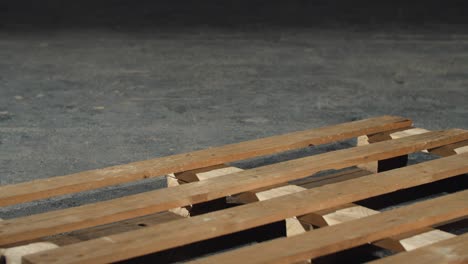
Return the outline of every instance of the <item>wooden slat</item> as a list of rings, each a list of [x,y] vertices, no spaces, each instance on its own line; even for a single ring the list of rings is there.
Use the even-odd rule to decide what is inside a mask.
[[[468,190],[457,193],[407,206],[397,209],[366,217],[361,219],[319,229],[289,238],[278,239],[201,259],[190,262],[199,264],[206,263],[289,263],[317,257],[343,250],[404,232],[436,224],[445,221],[457,218],[468,214]],[[39,262],[36,254],[31,263],[46,263]],[[413,263],[404,261],[400,263]]]
[[[134,230],[143,228],[148,226],[152,226],[166,222],[183,218],[183,217],[174,213],[166,211],[126,220],[79,230],[52,236],[43,237],[28,241],[27,243],[44,242],[50,242],[59,246],[63,246],[97,238],[104,236],[116,234]],[[9,245],[9,247],[13,247],[22,245],[26,243],[19,243]]]
[[[410,237],[404,238],[399,241],[403,248],[407,251],[413,250],[424,246],[432,244],[439,241],[454,237],[455,235],[452,234],[441,230],[434,229],[434,230],[429,231],[418,234]]]
[[[251,228],[283,219],[316,211],[390,192],[432,182],[468,172],[467,154],[461,154],[372,175],[349,180],[263,201],[205,214],[187,219],[178,220],[141,230],[106,237],[72,245],[49,251],[29,259],[32,263],[69,263],[100,262],[111,262],[147,254]],[[443,203],[442,210],[452,207],[449,203]],[[437,206],[432,205],[427,212],[436,211]],[[393,234],[386,234],[382,238],[387,237]],[[467,201],[462,201],[465,206]],[[458,214],[461,210],[455,210]],[[402,228],[400,232],[406,232]]]
[[[242,171],[242,169],[235,167],[225,165],[221,164],[222,165],[213,166],[205,168],[198,169],[196,170],[192,170],[180,173],[176,173],[175,176],[181,183],[186,183],[199,181],[217,177],[224,175]]]
[[[392,133],[391,132],[390,136],[392,139],[396,139],[405,137],[415,135],[421,134],[425,133],[430,132],[429,130],[420,128],[411,128],[413,129],[409,129]]]
[[[458,154],[467,153],[468,151],[468,146],[463,146],[465,147],[461,147],[453,150]]]
[[[57,248],[57,245],[47,242],[39,242],[11,248],[4,249],[0,249],[0,263],[5,264],[21,264],[23,256],[44,251],[54,248]]]
[[[254,202],[262,200],[258,197],[259,193],[263,193],[267,192],[267,195],[274,196],[279,196],[274,194],[276,189],[288,185],[293,185],[302,187],[306,189],[310,189],[328,184],[364,176],[371,174],[372,172],[363,169],[357,168],[352,168],[344,171],[318,177],[310,177],[303,179],[296,180],[290,183],[284,183],[278,186],[262,188],[246,192],[233,196],[227,198],[228,203],[242,204]]]
[[[460,263],[468,263],[468,233],[452,238],[408,252],[402,253],[387,257],[371,262],[373,264],[396,264],[407,263],[416,264],[439,263],[451,264]]]
[[[318,177],[314,177],[298,180],[291,183],[309,189],[322,186],[328,184],[346,180],[366,176],[373,172],[358,168],[352,168],[344,171]]]
[[[159,213],[153,214],[118,222],[108,224],[75,231],[68,233],[40,239],[43,241],[51,242],[60,246],[63,246],[93,239],[105,236],[126,232],[141,229],[146,227],[153,226],[163,223],[175,220],[182,219],[183,217],[170,212],[163,212]]]
[[[187,153],[180,154],[101,169],[87,171],[69,175],[37,180],[13,185],[0,186],[0,206],[4,206],[24,202],[70,193],[78,192],[157,176],[220,164],[228,162],[286,151],[293,149],[326,143],[356,137],[364,134],[380,132],[392,129],[410,126],[412,121],[401,117],[385,116],[331,126],[249,141]]]
[[[366,217],[372,215],[380,213],[379,211],[374,210],[355,204],[351,203],[349,204],[345,204],[335,208],[331,208],[312,213],[299,217],[300,220],[306,223],[321,227],[334,225],[353,220]]]
[[[276,197],[297,192],[331,183],[333,183],[363,176],[371,174],[371,172],[356,168],[351,168],[344,171],[318,177],[311,177],[304,179],[298,180],[293,183],[285,183],[278,187],[272,187],[262,188],[243,193],[239,195],[231,196],[227,197],[227,202],[232,203],[242,204],[270,199]],[[180,180],[182,184],[216,177],[235,172],[242,171],[242,169],[236,167],[225,165],[220,166],[214,166],[202,169],[188,171],[174,175]],[[307,223],[302,223],[295,217],[285,219],[286,223],[286,236],[296,235],[310,230],[311,224]],[[174,180],[171,176],[168,180],[168,184]],[[324,217],[320,216],[321,220]]]
[[[175,175],[182,185],[191,182],[201,181],[222,176],[228,174],[243,171],[243,169],[231,166],[225,165],[221,165],[219,166],[213,166],[201,169],[188,171],[181,173]],[[279,196],[289,194],[288,191],[283,188],[293,188],[290,192],[295,192],[304,190],[306,189],[295,185],[291,185],[284,183],[281,188],[274,188],[265,190],[261,190],[257,193],[254,191],[249,191],[259,200],[264,200]],[[294,235],[305,232],[307,230],[299,221],[296,217],[285,219],[286,227],[286,235],[289,236]],[[172,179],[173,178],[168,178],[168,184]],[[230,200],[231,196],[230,196],[225,200]]]
[[[430,153],[435,154],[441,156],[447,156],[456,154],[460,154],[465,152],[468,146],[468,141],[461,141],[463,142],[459,142],[452,144],[436,148],[435,149],[431,149]]]
[[[410,127],[412,128],[405,128],[388,131],[383,132],[371,135],[365,135],[358,137],[357,145],[359,146],[366,145],[372,143],[380,142],[388,140],[401,138],[409,136],[421,134],[429,132],[430,131],[426,129],[418,128]],[[456,154],[460,154],[467,150],[468,146],[468,141],[459,142],[432,149],[426,150],[421,150],[424,152],[434,154],[441,156],[448,156]],[[378,172],[379,168],[386,170],[401,166],[406,164],[407,156],[406,157],[402,156],[401,159],[396,159],[392,161],[387,160],[385,164],[379,164],[379,162],[371,162],[363,164],[357,166],[368,171],[374,172]]]
[[[299,220],[304,223],[321,227],[326,226],[339,224],[345,222],[362,218],[379,213],[381,212],[358,205],[352,203],[350,204],[346,204],[341,206],[312,213],[299,217]],[[453,237],[453,234],[441,230],[426,228],[423,230],[417,230],[417,231],[383,239],[374,243],[376,245],[396,252],[412,250],[438,241]]]
[[[455,129],[445,131],[433,132],[365,146],[330,152],[322,154],[274,164],[223,176],[207,180],[120,198],[93,204],[4,221],[0,223],[0,245],[8,244],[50,235],[133,218],[178,207],[207,201],[250,190],[273,185],[304,177],[320,171],[331,169],[339,169],[353,166],[362,162],[383,159],[456,142],[468,139],[468,132],[461,130]]]
[[[321,227],[325,226],[338,224],[380,213],[379,211],[374,210],[355,204],[352,203],[307,214],[299,217],[290,218],[286,219],[287,227],[287,236],[296,235],[308,231],[306,227],[313,225]],[[403,234],[399,236],[387,238],[376,242],[375,244],[384,248],[396,251],[404,251],[411,250],[449,238],[454,237],[453,234],[440,230],[435,230],[427,227],[426,230],[422,230],[408,234]],[[260,201],[300,191],[305,190],[304,186],[289,185],[260,192],[255,194],[255,198]],[[361,170],[359,175],[351,170],[346,175],[345,172],[339,173],[340,177],[333,176],[328,178],[336,182],[344,180],[350,176],[357,177],[371,174],[372,172]]]
[[[129,231],[140,229],[147,227],[174,220],[184,218],[171,212],[163,212],[145,216],[95,227],[79,230],[72,232],[49,237],[40,238],[34,241],[30,241],[26,244],[17,245],[13,245],[4,251],[6,259],[6,264],[13,264],[20,263],[21,256],[35,252],[42,251],[60,246],[68,245],[88,240]],[[171,259],[171,254],[161,257],[161,260]],[[0,248],[0,253],[3,251]],[[0,263],[3,263],[0,259]]]

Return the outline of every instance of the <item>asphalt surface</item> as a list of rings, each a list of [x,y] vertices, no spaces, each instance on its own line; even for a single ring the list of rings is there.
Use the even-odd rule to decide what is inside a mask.
[[[0,2],[0,184],[5,185],[146,159],[294,131],[381,115],[399,115],[412,118],[417,126],[435,130],[449,128],[468,128],[468,11],[463,1],[355,1],[200,1],[21,1]],[[78,205],[164,187],[163,179],[157,178],[140,182],[0,209],[0,218],[10,218]],[[245,167],[352,146],[353,141],[344,142],[239,164]],[[413,162],[425,159],[420,154],[412,157]]]

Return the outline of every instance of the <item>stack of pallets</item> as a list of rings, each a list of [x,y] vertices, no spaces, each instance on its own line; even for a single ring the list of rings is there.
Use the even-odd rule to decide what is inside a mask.
[[[468,131],[457,129],[433,131],[413,127],[410,120],[400,117],[385,116],[303,131],[112,167],[0,187],[0,206],[6,206],[160,176],[167,175],[168,188],[161,189],[71,208],[0,221],[0,248],[4,248],[4,259],[13,261],[15,252],[22,248],[24,252],[19,255],[23,263],[103,263],[123,261],[137,263],[162,263],[187,260],[196,263],[310,263],[323,256],[370,244],[397,254],[376,260],[376,263],[449,263],[468,262],[468,235],[456,235],[438,227],[445,225],[467,225],[464,219],[468,214],[468,192],[463,174],[468,173]],[[245,170],[231,166],[227,163],[344,140],[358,138],[358,146],[285,161]],[[436,196],[382,211],[365,204],[401,191],[400,199],[413,190],[452,179],[456,180],[442,196],[438,190],[431,190]],[[407,166],[408,154],[424,151],[439,158]]]

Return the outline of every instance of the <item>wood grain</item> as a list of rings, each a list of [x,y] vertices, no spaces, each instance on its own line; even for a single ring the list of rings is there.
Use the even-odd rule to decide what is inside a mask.
[[[326,226],[339,224],[345,222],[362,218],[381,212],[351,203],[334,208],[327,209],[317,212],[312,213],[299,217],[299,219],[302,223],[309,224],[321,227]],[[416,232],[405,233],[398,236],[386,238],[376,242],[373,244],[390,250],[395,252],[412,250],[438,241],[453,237],[453,234],[441,230],[426,228],[423,230],[416,230]]]
[[[0,245],[8,244],[50,235],[128,219],[187,205],[199,203],[263,187],[270,186],[308,176],[314,173],[325,170],[346,168],[367,161],[378,160],[452,143],[468,139],[468,132],[461,130],[455,129],[446,131],[432,132],[400,139],[326,153],[298,159],[287,161],[201,181],[149,192],[82,206],[9,220],[0,222]]]
[[[407,263],[416,264],[439,263],[453,264],[458,263],[468,263],[468,233],[462,235],[429,245],[409,252],[401,253],[371,262],[373,264],[396,264]]]
[[[463,216],[468,214],[468,190],[434,199],[421,202],[404,207],[333,226],[326,227],[288,238],[278,239],[216,255],[191,262],[199,264],[208,263],[289,263],[317,257],[343,250],[411,230],[428,226]],[[405,258],[401,263],[413,263]],[[41,263],[35,261],[32,263]],[[427,263],[435,263],[431,261]]]
[[[147,254],[243,230],[288,218],[309,213],[398,190],[432,182],[468,172],[467,154],[461,154],[372,175],[362,177],[307,190],[263,201],[214,212],[186,219],[177,220],[144,229],[101,238],[60,248],[27,258],[32,263],[86,263],[113,262]],[[431,205],[425,210],[420,210],[429,214],[444,215],[443,210],[450,210],[450,219],[460,216],[466,215],[466,191],[459,202],[453,202],[438,199],[436,203],[432,201],[427,203]],[[360,230],[364,232],[371,229],[358,229],[354,224],[358,220],[350,222],[353,227],[345,228],[352,230],[351,234]],[[381,236],[370,236],[376,240],[390,236],[394,233],[382,232]],[[386,219],[386,213],[371,216]],[[403,232],[410,231],[400,227],[396,230]],[[406,214],[404,218],[400,216],[394,221],[407,219]],[[437,221],[444,221],[446,218],[437,218]],[[411,225],[412,230],[419,225]],[[418,212],[417,219],[422,219]],[[426,222],[421,227],[431,224]],[[325,238],[319,235],[319,240]],[[338,227],[348,223],[344,223],[335,227]],[[341,240],[346,236],[340,236]],[[411,209],[408,214],[415,210]]]
[[[401,117],[384,116],[374,118],[292,133],[217,147],[143,161],[100,169],[93,170],[62,176],[55,177],[0,187],[0,206],[4,206],[76,192],[94,189],[157,176],[211,166],[228,162],[281,152],[299,148],[352,138],[365,134],[375,133],[392,129],[410,126],[412,121]]]

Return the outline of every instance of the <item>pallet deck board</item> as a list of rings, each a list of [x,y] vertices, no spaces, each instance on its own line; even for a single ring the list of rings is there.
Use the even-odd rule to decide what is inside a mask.
[[[373,118],[314,129],[254,140],[196,151],[122,165],[77,173],[69,175],[37,180],[13,185],[0,186],[0,206],[4,206],[71,193],[94,189],[157,176],[220,164],[233,161],[262,156],[304,147],[332,142],[351,138],[370,133],[377,133],[392,129],[410,127],[411,121],[405,118],[390,116]]]
[[[288,238],[278,239],[205,258],[189,262],[194,264],[223,263],[291,263],[325,255],[334,252],[347,249],[415,229],[429,226],[465,215],[468,211],[468,190],[457,193],[392,210],[353,221],[327,227]],[[357,228],[357,226],[364,226],[367,228]],[[42,263],[37,261],[34,263]]]
[[[468,131],[460,129],[433,131],[412,127],[412,121],[403,117],[383,116],[217,147],[101,169],[0,187],[0,207],[71,193],[75,193],[166,174],[168,188],[156,190],[54,211],[0,221],[0,247],[9,249],[1,252],[14,252],[25,247],[36,253],[23,256],[23,263],[102,263],[123,261],[127,263],[161,263],[190,260],[196,263],[310,263],[311,258],[332,254],[368,243],[391,250],[396,255],[379,260],[383,263],[422,261],[431,257],[442,262],[467,261],[466,235],[458,236],[447,229],[446,223],[455,221],[459,227],[465,228],[467,223],[459,220],[468,217],[468,186],[462,182],[468,173]],[[358,137],[358,146],[288,160],[244,170],[228,163]],[[408,155],[421,151],[433,156],[428,160],[407,166]],[[32,249],[38,241],[53,242],[59,247],[47,250]],[[384,210],[388,205],[397,205],[396,209]]]
[[[177,220],[144,229],[106,237],[72,245],[46,252],[38,263],[43,259],[50,263],[57,259],[62,263],[79,263],[84,261],[109,262],[126,259],[167,249],[243,230],[295,216],[328,208],[401,189],[432,182],[453,176],[468,173],[468,164],[464,161],[468,158],[468,154],[462,154],[388,171],[307,190],[289,195],[219,211],[205,214],[187,219]],[[99,249],[89,252],[90,248]],[[461,202],[466,206],[466,201]]]
[[[127,219],[144,215],[163,211],[173,208],[207,201],[246,191],[274,185],[308,176],[323,170],[338,169],[356,165],[363,162],[388,158],[456,142],[468,139],[468,131],[454,129],[445,131],[437,131],[353,148],[335,151],[260,167],[207,180],[120,198],[92,204],[20,218],[0,222],[0,245],[10,244],[47,235],[51,235]]]
[[[340,182],[349,179],[372,174],[373,172],[357,168],[342,171],[324,176],[305,179],[291,183],[286,183],[271,189],[264,188],[234,196],[229,198],[227,202],[242,204],[265,200],[284,195],[309,189],[330,183]],[[311,225],[320,227],[342,223],[348,221],[365,217],[380,212],[360,205],[351,203],[300,216],[286,219],[286,235],[289,236],[300,234],[309,231]],[[429,228],[417,232],[407,233],[377,241],[375,245],[394,251],[405,251],[410,250],[445,239],[456,236],[452,234],[441,230]],[[199,170],[189,171],[180,175],[176,175],[177,179],[183,178],[182,184],[192,181],[198,181],[213,177],[218,177],[233,172],[241,171],[242,169],[236,167],[226,166],[211,167],[201,171]]]
[[[108,224],[75,231],[60,235],[39,239],[43,241],[51,242],[60,246],[64,246],[66,245],[98,238],[104,236],[116,234],[135,230],[175,220],[182,219],[183,217],[170,212],[163,212],[143,216],[126,220],[125,221],[115,222]]]
[[[370,262],[372,264],[392,264],[409,263],[416,264],[439,263],[451,264],[460,263],[468,263],[468,233],[456,237],[445,240],[417,249],[403,253],[398,254],[374,261]]]

